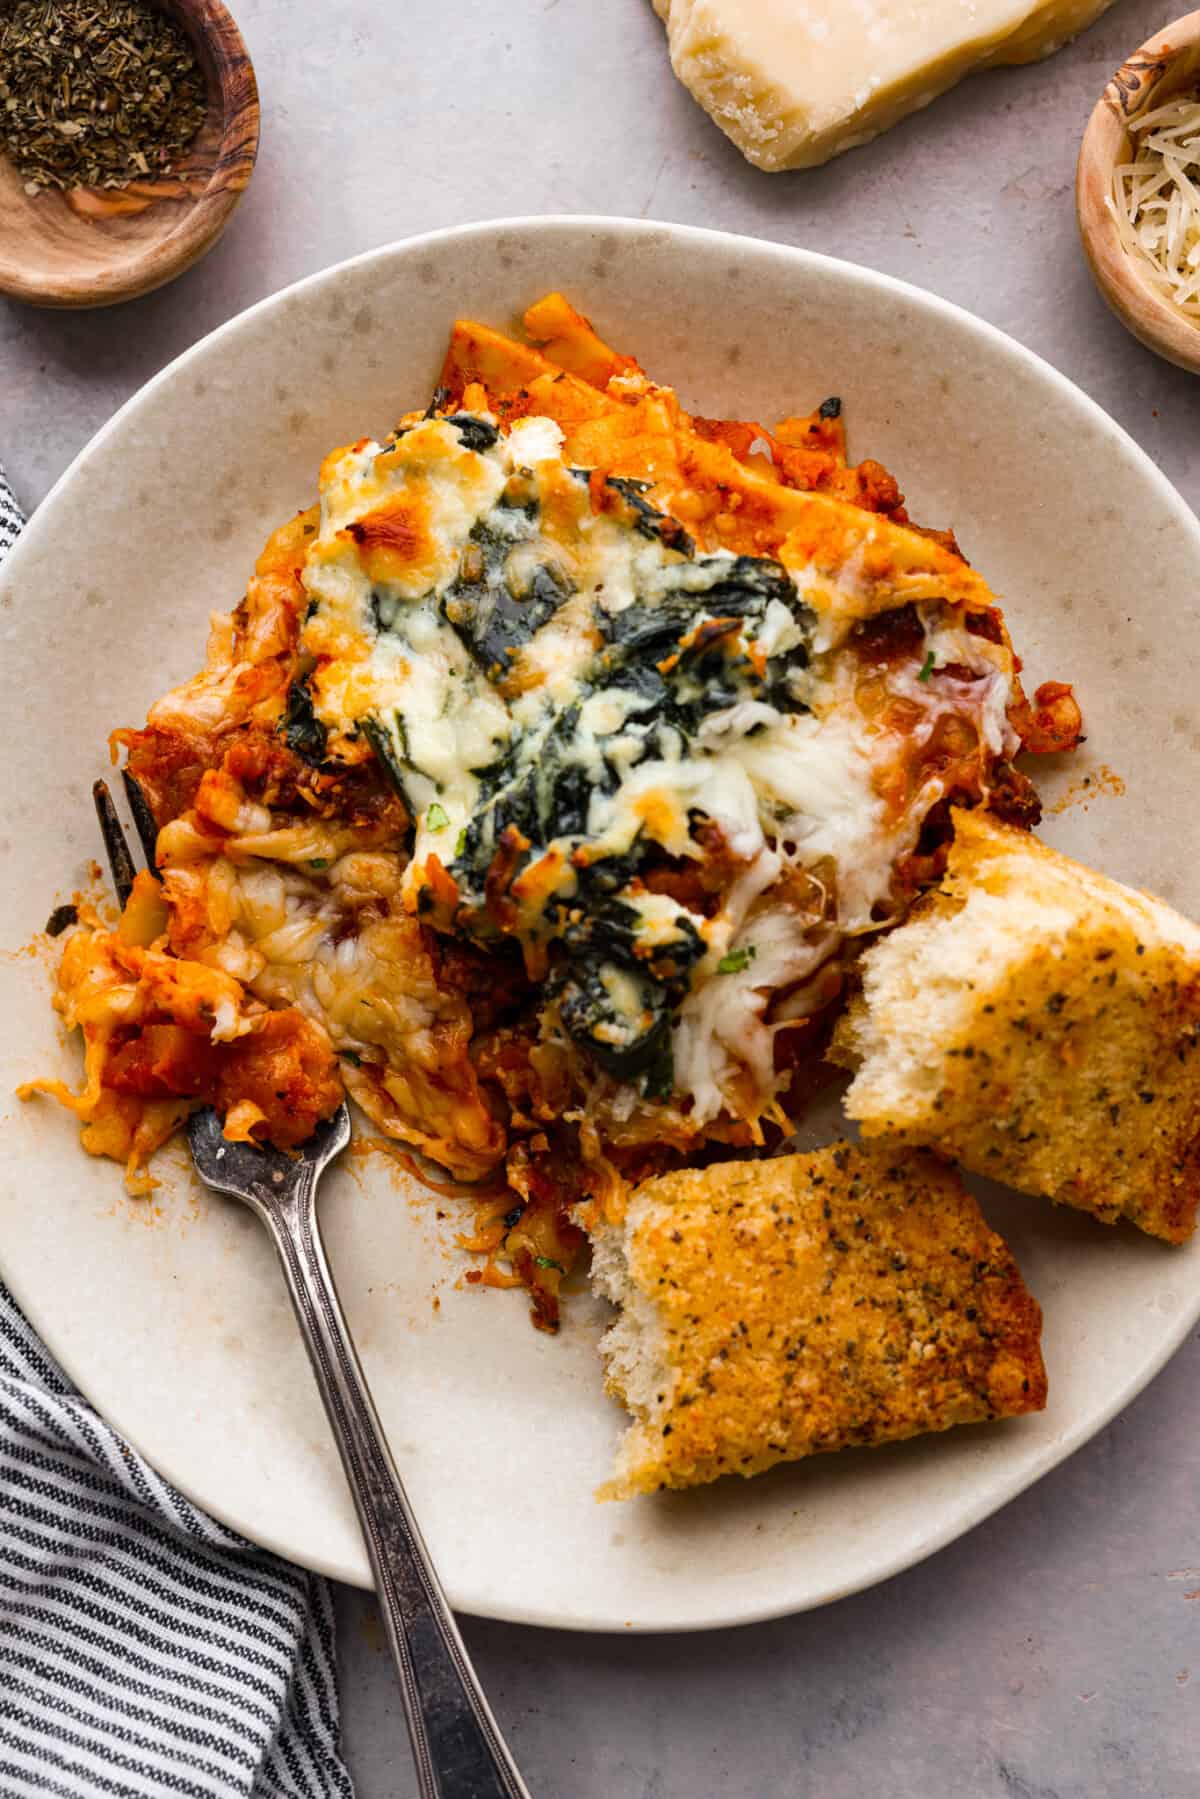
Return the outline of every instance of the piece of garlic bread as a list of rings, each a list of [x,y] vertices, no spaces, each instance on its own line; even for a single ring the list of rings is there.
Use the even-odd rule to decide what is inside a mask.
[[[830,1054],[857,1071],[844,1105],[866,1136],[890,1135],[954,1158],[973,1171],[1093,1213],[1108,1223],[1125,1216],[1150,1234],[1179,1243],[1193,1232],[1200,1193],[1200,930],[1161,902],[1112,881],[979,812],[960,812],[943,886],[920,903],[905,923],[872,946],[861,962],[862,993],[839,1024]]]
[[[609,1385],[636,1419],[622,1441],[618,1469],[603,1498],[709,1483],[727,1472],[750,1476],[778,1462],[853,1445],[870,1445],[1039,1409],[1046,1403],[1046,1378],[1039,1348],[1041,1315],[1003,1241],[992,1232],[956,1174],[935,1159],[900,1149],[839,1143],[810,1153],[674,1173],[644,1182],[631,1197],[625,1219],[596,1233],[592,1280],[622,1311],[601,1342]]]

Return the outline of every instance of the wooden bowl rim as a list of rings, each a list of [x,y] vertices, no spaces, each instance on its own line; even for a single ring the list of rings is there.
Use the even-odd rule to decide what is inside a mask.
[[[1127,122],[1151,104],[1181,57],[1200,52],[1200,11],[1190,12],[1162,29],[1136,49],[1111,79],[1092,111],[1081,142],[1076,174],[1076,206],[1080,236],[1094,279],[1112,310],[1140,341],[1178,366],[1200,374],[1200,324],[1193,325],[1158,294],[1121,241],[1115,219],[1106,204],[1113,167],[1129,150]]]
[[[172,280],[197,261],[219,237],[244,192],[256,161],[260,138],[260,103],[254,66],[237,23],[222,0],[170,0],[163,10],[173,12],[199,41],[223,37],[235,60],[213,56],[211,81],[222,125],[213,168],[195,201],[171,229],[145,243],[139,251],[108,269],[73,278],[67,274],[48,285],[29,278],[19,266],[0,257],[0,294],[37,305],[70,308],[98,307],[138,297]],[[234,124],[240,124],[242,154],[249,159],[246,177],[239,185],[217,184]],[[234,64],[248,84],[248,93],[238,108],[232,88]],[[161,263],[152,280],[146,281],[146,263],[152,258]]]

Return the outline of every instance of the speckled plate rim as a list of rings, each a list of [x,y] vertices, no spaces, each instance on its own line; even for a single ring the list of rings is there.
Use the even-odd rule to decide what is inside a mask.
[[[89,441],[38,508],[3,569],[6,583],[15,583],[59,525],[59,512],[80,470],[104,454],[110,439],[154,396],[252,321],[339,280],[350,271],[366,271],[452,243],[466,248],[501,236],[552,239],[556,234],[599,233],[617,240],[667,240],[679,254],[715,243],[753,258],[775,258],[785,265],[849,276],[865,291],[913,305],[1033,371],[1050,398],[1059,397],[1090,418],[1109,444],[1131,458],[1141,479],[1189,537],[1200,568],[1200,523],[1142,448],[1091,399],[1044,360],[1002,332],[938,296],[870,269],[801,249],[702,228],[597,215],[558,217],[516,217],[439,230],[374,249],[306,277],[245,310],[190,347],[142,387]],[[1200,1318],[1200,1279],[1128,1370],[1088,1412],[1055,1432],[1012,1479],[964,1496],[926,1531],[910,1537],[891,1555],[879,1555],[854,1578],[796,1589],[783,1582],[775,1600],[746,1607],[724,1605],[702,1614],[664,1610],[653,1617],[624,1617],[618,1610],[586,1618],[545,1604],[496,1603],[486,1594],[459,1588],[452,1565],[444,1571],[454,1605],[477,1615],[554,1628],[581,1630],[686,1631],[758,1622],[819,1606],[874,1585],[921,1561],[977,1524],[1054,1468],[1105,1426],[1158,1373]],[[121,1405],[110,1398],[102,1408],[112,1424],[140,1447],[163,1476],[224,1523],[272,1550],[329,1577],[360,1586],[370,1585],[365,1557],[332,1557],[289,1535],[275,1535],[215,1487],[202,1491],[124,1422]],[[42,1291],[16,1275],[9,1280],[17,1299],[73,1381],[87,1394],[90,1368],[77,1359],[61,1316]]]
[[[849,259],[742,234],[670,222],[610,215],[567,214],[559,215],[517,215],[442,228],[389,242],[311,273],[246,307],[181,352],[132,394],[90,438],[51,487],[24,528],[5,565],[8,573],[44,524],[52,504],[84,463],[97,454],[122,424],[149,397],[184,374],[192,363],[247,323],[354,270],[385,264],[399,254],[415,257],[439,245],[523,234],[579,230],[658,240],[668,235],[682,246],[716,242],[761,254],[765,252],[808,266],[851,273],[864,288],[904,296],[1025,363],[1058,392],[1083,408],[1142,465],[1143,473],[1194,530],[1200,548],[1200,519],[1139,443],[1086,392],[1037,353],[1003,330],[930,290]]]

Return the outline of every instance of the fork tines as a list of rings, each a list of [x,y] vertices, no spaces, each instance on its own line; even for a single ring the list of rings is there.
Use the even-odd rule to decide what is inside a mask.
[[[107,784],[102,778],[93,784],[93,796],[111,874],[119,905],[124,908],[134,884],[136,867]]]
[[[112,879],[119,904],[123,910],[132,889],[137,870],[125,831],[121,824],[107,783],[101,778],[93,783],[93,797]],[[160,879],[156,861],[157,827],[150,807],[136,779],[123,769],[122,777],[130,810],[150,872]]]
[[[150,871],[157,874],[156,855],[158,828],[152,811],[139,783],[127,768],[123,768],[121,774],[132,818]]]

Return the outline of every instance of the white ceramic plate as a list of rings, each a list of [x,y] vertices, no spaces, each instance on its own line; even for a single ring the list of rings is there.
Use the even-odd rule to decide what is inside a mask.
[[[856,455],[874,455],[898,473],[917,519],[950,524],[1002,597],[1030,679],[1073,678],[1084,705],[1090,741],[1068,770],[1047,775],[1049,840],[1200,913],[1200,868],[1193,853],[1200,526],[1142,453],[1085,397],[1012,341],[934,298],[864,270],[791,249],[676,227],[584,219],[491,224],[385,248],[302,283],[231,322],[163,372],[92,442],[39,511],[0,578],[9,804],[0,905],[0,945],[25,944],[98,849],[88,793],[112,725],[138,722],[157,693],[199,665],[208,610],[235,601],[266,531],[311,498],[318,461],[331,446],[383,428],[431,392],[450,319],[463,312],[503,325],[543,291],[559,285],[697,411],[770,420],[841,394]],[[984,1196],[1044,1309],[1052,1401],[1043,1416],[881,1450],[826,1457],[755,1480],[622,1506],[595,1504],[623,1418],[600,1390],[598,1308],[578,1297],[557,1341],[531,1330],[521,1295],[456,1287],[463,1265],[435,1200],[368,1160],[331,1177],[322,1207],[332,1261],[389,1436],[455,1605],[480,1614],[572,1628],[694,1629],[800,1610],[880,1580],[949,1541],[1065,1457],[1146,1383],[1200,1315],[1200,1245],[1177,1251],[1030,1200]],[[312,1567],[363,1585],[368,1572],[347,1495],[266,1241],[248,1213],[199,1191],[177,1155],[153,1204],[125,1199],[116,1167],[81,1155],[73,1121],[48,1101],[22,1107],[5,1096],[0,1144],[0,1266],[19,1299],[82,1389],[169,1479],[245,1535]],[[0,1093],[36,1072],[78,1070],[50,1020],[45,960],[16,955],[0,966]]]

